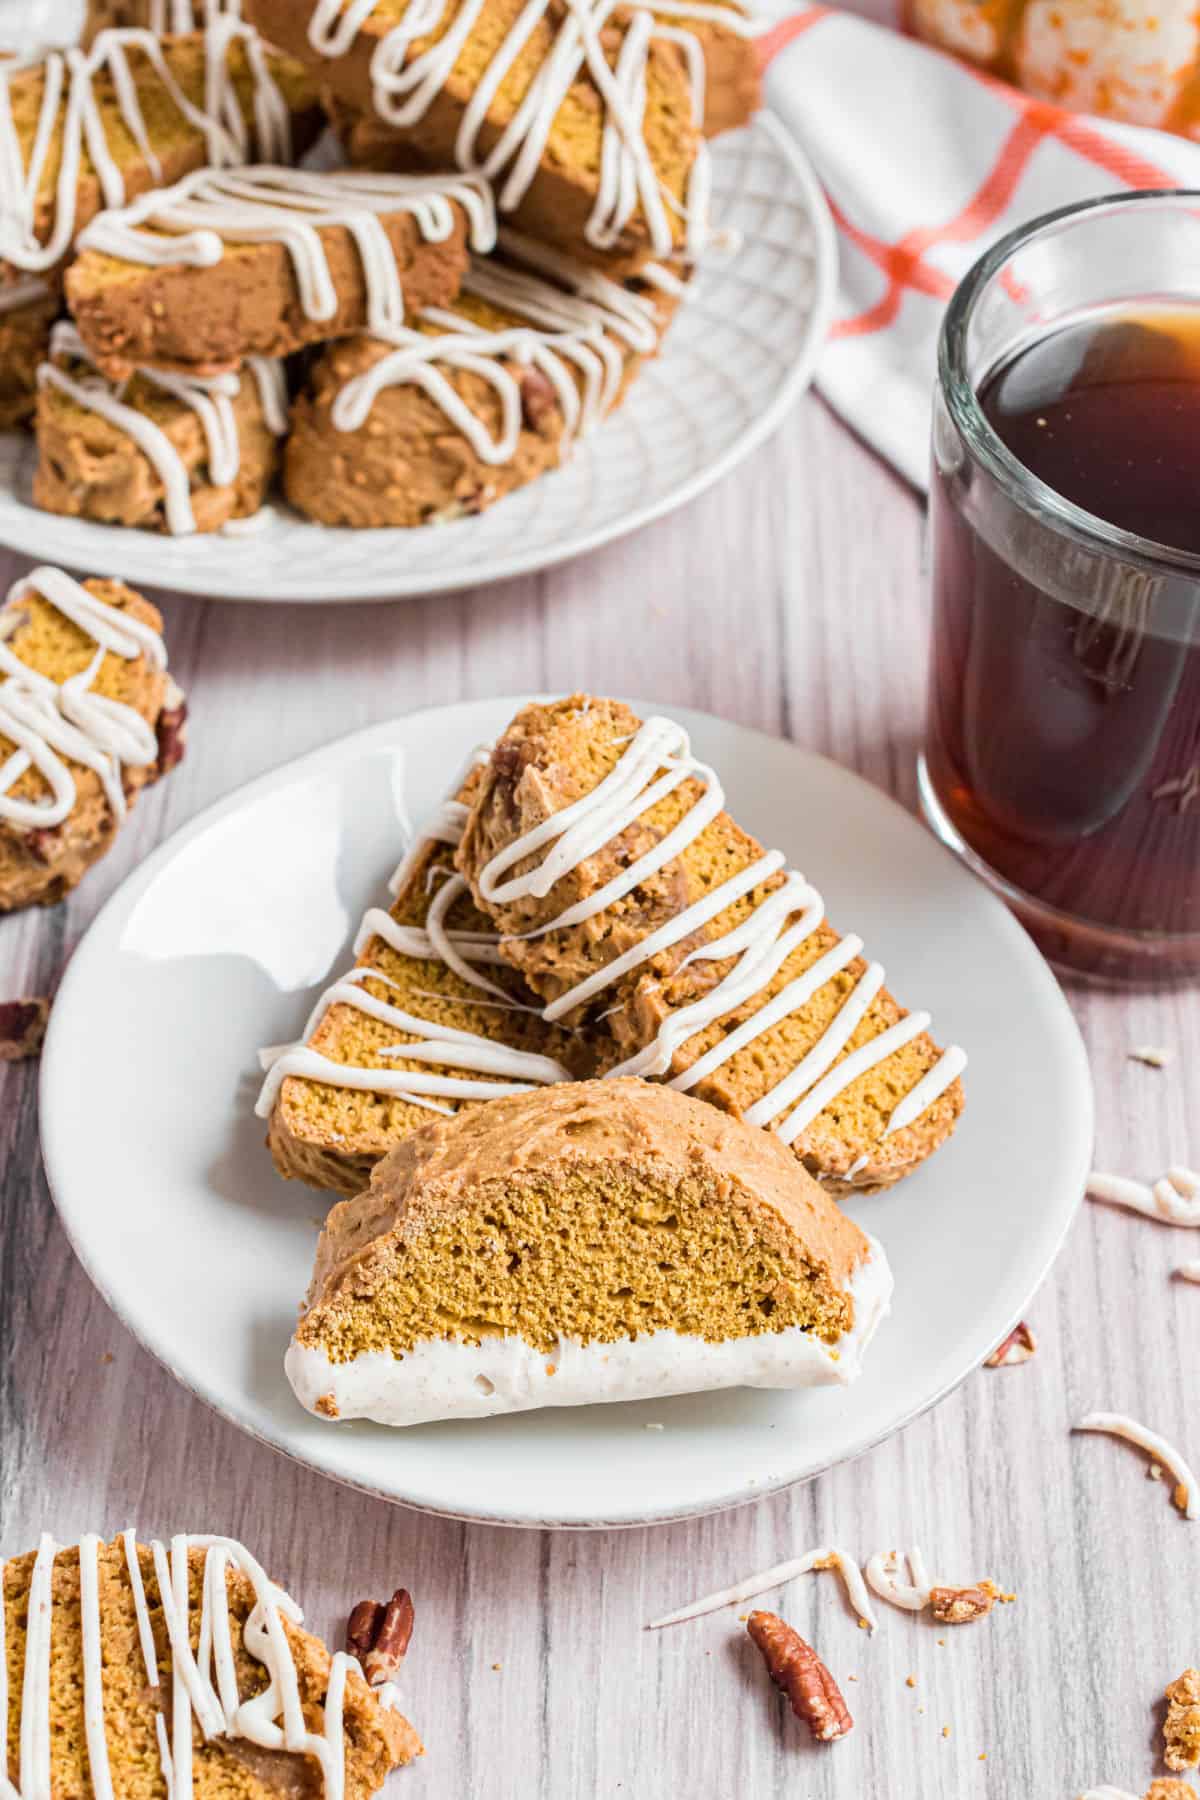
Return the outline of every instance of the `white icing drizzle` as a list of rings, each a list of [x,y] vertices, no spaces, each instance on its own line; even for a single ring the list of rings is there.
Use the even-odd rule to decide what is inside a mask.
[[[197,27],[199,14],[192,0],[150,0],[148,25],[157,35],[179,35],[193,32]],[[205,0],[203,16],[210,18],[219,12],[237,16],[240,11],[240,0]]]
[[[419,386],[440,408],[485,464],[495,466],[513,461],[522,429],[521,383],[504,361],[537,368],[552,385],[563,421],[562,453],[566,455],[573,440],[596,425],[618,400],[628,351],[644,354],[656,349],[659,329],[652,302],[554,251],[545,251],[513,232],[500,233],[500,245],[519,260],[536,266],[549,277],[474,257],[463,282],[463,290],[528,323],[491,331],[456,310],[428,308],[421,317],[438,335],[405,328],[376,332],[394,351],[345,383],[335,399],[330,418],[340,432],[360,429],[382,390],[405,384]],[[474,372],[489,384],[500,402],[502,427],[495,438],[442,372],[443,368]]]
[[[638,729],[614,769],[595,788],[500,850],[479,874],[479,890],[486,903],[503,905],[525,897],[545,898],[562,878],[689,779],[699,783],[702,792],[676,826],[605,885],[524,936],[527,940],[583,923],[629,893],[685,850],[724,808],[725,796],[716,771],[692,757],[687,733],[672,720],[653,716]],[[809,938],[824,919],[824,902],[802,876],[792,870],[779,887],[762,899],[742,924],[692,951],[684,962],[737,959],[707,996],[667,1016],[651,1043],[612,1070],[610,1075],[663,1075],[683,1043],[763,990],[794,949]],[[858,978],[826,1031],[795,1068],[745,1112],[749,1122],[772,1127],[790,1144],[844,1088],[925,1030],[930,1021],[928,1013],[912,1013],[836,1061],[885,980],[883,968],[872,962]],[[692,934],[783,868],[783,854],[772,850],[545,1007],[543,1017],[559,1019],[658,953]],[[805,1006],[814,992],[859,954],[862,941],[851,936],[842,941],[670,1083],[685,1092],[789,1014]],[[947,1089],[966,1064],[965,1054],[955,1045],[903,1097],[887,1121],[884,1137],[911,1124]],[[532,858],[533,866],[511,877],[508,871]]]
[[[383,971],[361,963],[339,977],[319,996],[296,1042],[261,1050],[258,1059],[267,1073],[255,1107],[258,1116],[268,1118],[284,1081],[293,1076],[343,1088],[392,1096],[446,1115],[454,1110],[438,1101],[490,1099],[572,1079],[568,1071],[556,1060],[499,1043],[478,1034],[417,1016],[365,991],[368,980],[396,990],[398,984]],[[430,905],[425,930],[399,924],[382,908],[369,908],[353,944],[356,957],[378,936],[400,955],[442,961],[464,978],[508,1000],[506,991],[478,975],[471,963],[503,964],[493,936],[447,930],[443,921],[448,908],[467,887],[461,876],[451,875]],[[380,1048],[378,1055],[434,1065],[428,1072],[342,1064],[309,1047],[309,1041],[332,1005],[346,1005],[417,1040]],[[388,885],[398,894],[429,843],[458,843],[467,809],[449,797],[420,831]],[[440,1072],[456,1069],[494,1078],[483,1080]]]
[[[467,214],[471,247],[485,253],[495,244],[495,217],[488,185],[475,176],[391,175],[349,170],[318,172],[262,164],[229,171],[197,170],[171,187],[143,195],[128,206],[99,214],[79,236],[79,247],[149,266],[211,267],[222,259],[226,243],[278,243],[290,256],[304,316],[318,322],[334,317],[339,300],[319,230],[338,226],[351,232],[360,258],[366,289],[368,331],[385,334],[404,325],[405,307],[396,257],[383,222],[387,215],[403,213],[413,216],[426,242],[445,242],[455,230],[455,203]]]
[[[496,93],[534,31],[547,20],[551,0],[527,0],[479,79],[462,116],[453,153],[458,167],[479,172],[498,183],[498,205],[504,213],[517,209],[533,181],[557,113],[577,76],[586,68],[604,108],[597,198],[583,235],[597,249],[612,249],[640,206],[654,256],[668,256],[675,246],[668,210],[683,211],[689,251],[696,253],[707,238],[708,154],[700,143],[682,209],[663,191],[644,138],[649,50],[654,38],[676,41],[686,35],[697,124],[695,59],[699,58],[702,95],[703,61],[699,42],[640,8],[625,14],[626,26],[615,66],[610,68],[601,38],[621,0],[563,0],[554,46],[537,71],[523,99],[491,150],[481,158],[477,141]],[[416,41],[440,29],[448,0],[411,0],[403,19],[380,39],[370,61],[375,112],[388,124],[407,129],[422,120],[445,85],[482,12],[486,0],[463,0],[444,35],[409,62],[409,53]],[[333,59],[344,54],[375,9],[373,0],[315,0],[307,33],[316,53]],[[678,0],[666,10],[681,16],[718,17],[737,31],[742,15],[732,8],[687,5]]]
[[[857,1617],[874,1633],[878,1623],[857,1562],[849,1553],[835,1546],[817,1548],[804,1555],[745,1578],[728,1588],[704,1597],[650,1622],[644,1629],[659,1630],[714,1612],[726,1606],[753,1598],[768,1590],[782,1586],[815,1569],[836,1569],[845,1584],[848,1599]]]
[[[1089,1198],[1123,1207],[1179,1227],[1200,1227],[1200,1173],[1175,1164],[1151,1186],[1122,1176],[1094,1171],[1088,1177],[1086,1192]]]
[[[196,531],[188,466],[164,429],[124,398],[129,383],[111,384],[98,370],[75,327],[64,320],[55,325],[51,335],[50,354],[86,364],[89,374],[69,374],[52,361],[38,367],[38,385],[53,387],[82,408],[98,415],[131,438],[149,461],[163,487],[163,515],[169,533],[182,536]],[[212,376],[183,375],[139,367],[135,375],[197,413],[206,441],[208,479],[218,488],[235,482],[240,468],[240,439],[234,403],[241,390],[241,374],[231,371]],[[281,361],[254,356],[247,361],[258,391],[265,426],[276,436],[285,434],[288,423],[285,377]]]
[[[326,1800],[345,1800],[343,1710],[346,1676],[355,1659],[339,1651],[331,1659],[321,1732],[310,1732],[304,1718],[296,1663],[283,1622],[301,1623],[303,1615],[291,1597],[274,1584],[246,1547],[224,1536],[173,1537],[169,1551],[156,1539],[150,1546],[172,1658],[171,1732],[173,1756],[167,1749],[165,1728],[159,1731],[160,1757],[171,1800],[193,1800],[192,1737],[194,1716],[205,1738],[237,1737],[265,1749],[311,1756],[320,1766]],[[21,1705],[20,1772],[14,1800],[48,1800],[51,1792],[50,1653],[54,1540],[44,1534],[34,1564],[29,1591],[27,1637]],[[85,1734],[93,1790],[98,1800],[113,1800],[103,1716],[102,1619],[98,1572],[99,1539],[89,1533],[79,1544]],[[241,1632],[244,1649],[267,1669],[268,1681],[261,1693],[243,1701],[239,1695],[231,1614],[226,1595],[226,1570],[233,1568],[250,1582],[256,1599]],[[150,1686],[158,1687],[158,1662],[132,1530],[122,1538],[138,1622],[139,1640]],[[205,1551],[199,1643],[194,1654],[189,1643],[189,1549]],[[4,1596],[0,1563],[0,1648],[4,1641]],[[0,1712],[0,1759],[4,1750],[7,1708]],[[15,1794],[6,1779],[0,1791]]]
[[[1182,1279],[1194,1283],[1200,1283],[1200,1259],[1193,1259],[1178,1266],[1176,1272]]]
[[[912,1547],[907,1553],[910,1583],[900,1581],[897,1571],[899,1556],[895,1550],[877,1552],[866,1563],[866,1579],[871,1588],[882,1598],[901,1609],[916,1612],[923,1610],[929,1603],[933,1585],[920,1550]]]
[[[90,691],[107,652],[131,661],[143,655],[154,670],[166,669],[166,650],[161,636],[147,625],[103,601],[61,570],[43,566],[31,571],[12,586],[0,611],[0,692],[0,733],[17,747],[0,766],[0,820],[20,828],[51,828],[64,822],[76,805],[77,789],[69,761],[95,771],[115,818],[122,819],[127,808],[120,775],[123,766],[142,767],[155,762],[158,752],[155,728],[130,706]],[[21,661],[4,641],[20,623],[19,600],[29,591],[38,594],[91,638],[98,648],[87,668],[58,685]],[[36,768],[51,791],[48,797],[28,800],[15,797],[11,790],[30,768]]]
[[[1075,1430],[1110,1434],[1124,1439],[1145,1451],[1172,1474],[1175,1480],[1175,1496],[1187,1520],[1200,1519],[1200,1488],[1190,1468],[1178,1450],[1165,1439],[1130,1417],[1114,1413],[1092,1412],[1076,1425]]]
[[[162,172],[147,131],[130,62],[131,51],[148,61],[178,112],[204,138],[206,160],[217,167],[245,163],[251,143],[228,62],[232,44],[242,43],[253,82],[253,106],[259,154],[285,162],[291,157],[290,116],[256,33],[233,14],[213,15],[205,29],[206,90],[204,108],[195,106],[180,86],[154,30],[139,28],[102,30],[88,51],[70,49],[0,66],[0,189],[7,198],[0,216],[0,259],[34,275],[54,268],[67,253],[75,236],[79,179],[85,146],[107,208],[120,207],[125,198],[124,181],[106,137],[104,118],[95,91],[96,76],[107,74],[123,125],[137,145],[156,181]],[[13,115],[11,83],[14,74],[40,65],[43,70],[43,96],[29,164],[25,165]],[[38,193],[57,134],[61,140],[61,162],[56,182],[53,223],[45,243],[36,236]]]

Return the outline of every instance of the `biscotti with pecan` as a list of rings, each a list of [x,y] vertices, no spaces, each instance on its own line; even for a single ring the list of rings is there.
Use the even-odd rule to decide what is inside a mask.
[[[820,893],[740,827],[725,810],[719,775],[692,756],[686,733],[669,719],[642,721],[617,701],[580,695],[523,709],[494,747],[455,856],[478,904],[500,931],[500,950],[544,1002],[544,1017],[587,1026],[609,1040],[602,1070],[663,1080],[784,1137],[804,1164],[832,1189],[883,1187],[911,1171],[950,1134],[962,1108],[961,1050],[941,1051],[927,1031],[928,1014],[908,1013],[885,987],[883,969],[860,956],[861,940],[840,934],[826,921]]]

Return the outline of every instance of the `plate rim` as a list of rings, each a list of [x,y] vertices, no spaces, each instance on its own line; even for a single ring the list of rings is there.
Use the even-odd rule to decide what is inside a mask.
[[[942,1402],[976,1371],[975,1361],[951,1375],[868,1440],[810,1470],[778,1475],[728,1489],[681,1508],[559,1518],[489,1510],[476,1500],[468,1510],[394,1492],[336,1468],[337,1432],[328,1433],[329,1452],[323,1456],[291,1445],[254,1422],[242,1408],[180,1368],[168,1345],[131,1320],[95,1267],[59,1198],[56,1142],[70,1116],[70,1093],[57,1096],[55,1048],[65,1011],[58,1001],[76,983],[115,920],[124,920],[161,869],[192,841],[232,812],[335,761],[336,765],[393,745],[398,725],[408,729],[432,715],[488,708],[515,710],[548,695],[529,693],[459,700],[415,709],[345,735],[285,761],[220,796],[169,835],[129,873],[103,905],[75,947],[60,982],[51,1011],[38,1077],[38,1132],[48,1191],[73,1252],[95,1289],[126,1330],[189,1393],[254,1440],[327,1479],[406,1509],[463,1522],[535,1530],[635,1529],[712,1515],[756,1502],[859,1460]],[[1046,1243],[1017,1318],[1041,1288],[1058,1257],[1083,1200],[1094,1137],[1094,1095],[1090,1065],[1079,1024],[1057,979],[1017,919],[892,795],[833,758],[762,729],[691,707],[674,707],[693,721],[730,728],[763,744],[782,746],[803,763],[825,764],[904,817],[955,870],[974,883],[997,928],[1026,951],[1030,973],[1059,1012],[1084,1105],[1072,1131],[1077,1149],[1077,1195]],[[633,699],[628,702],[643,717],[657,710],[653,703]]]
[[[220,591],[214,591],[212,570],[192,572],[185,564],[158,577],[136,576],[138,587],[236,604],[311,605],[398,601],[466,591],[541,573],[616,542],[690,503],[738,466],[776,430],[792,404],[811,384],[834,317],[838,274],[837,236],[829,206],[810,160],[779,114],[765,104],[746,129],[767,131],[791,166],[805,203],[812,230],[813,295],[804,347],[766,405],[719,457],[665,494],[574,538],[530,554],[514,549],[470,571],[432,570],[411,582],[401,568],[372,577],[376,557],[362,558],[363,574],[348,581],[338,577],[335,588],[317,582],[277,598],[263,593],[253,574],[253,533],[232,541],[243,554],[231,557],[229,575],[222,570]],[[0,524],[0,548],[41,560],[38,525],[80,526],[114,535],[112,552],[76,558],[73,545],[56,546],[56,558],[73,570],[95,563],[96,570],[126,579],[115,567],[128,534],[158,537],[134,527],[106,526],[98,521],[60,519],[29,506],[28,531]],[[403,527],[366,528],[352,534],[369,547],[401,546],[408,534]],[[349,528],[326,528],[307,522],[313,531]],[[164,544],[187,542],[163,537]]]

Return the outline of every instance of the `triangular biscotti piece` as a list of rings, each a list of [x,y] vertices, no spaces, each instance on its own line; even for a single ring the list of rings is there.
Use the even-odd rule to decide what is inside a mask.
[[[0,609],[0,913],[59,900],[109,848],[139,790],[175,766],[183,756],[186,716],[184,696],[168,674],[161,615],[155,607],[120,582],[91,580],[81,584],[61,570],[41,566],[14,583]]]
[[[607,1072],[662,1079],[754,1124],[770,1127],[830,1190],[886,1186],[910,1171],[949,1135],[962,1108],[962,1050],[941,1051],[926,1031],[928,1014],[906,1012],[886,989],[881,965],[863,960],[861,939],[841,935],[825,920],[822,896],[775,851],[765,850],[727,814],[718,773],[693,757],[685,731],[667,718],[642,721],[618,701],[579,696],[524,708],[493,749],[455,857],[478,903],[501,932],[501,951],[543,1001],[551,1021],[592,1021],[610,1038]]]
[[[230,521],[251,517],[261,509],[277,465],[277,447],[288,427],[287,388],[281,361],[252,357],[240,370],[213,377],[187,377],[142,369],[117,386],[97,371],[72,324],[62,320],[52,328],[49,360],[39,368],[35,431],[38,453],[32,487],[34,503],[52,513],[182,535],[217,531]]]
[[[257,157],[289,162],[314,142],[324,124],[315,85],[305,69],[264,46],[253,29],[231,16],[213,19],[203,32],[162,40],[144,29],[103,31],[87,52],[52,51],[0,67],[0,138],[12,140],[23,178],[0,212],[0,286],[31,276],[55,277],[70,256],[76,235],[102,208],[119,206],[151,188],[175,182],[190,171],[206,165],[230,167]]]
[[[0,1772],[17,1794],[40,1800],[164,1800],[189,1794],[196,1800],[319,1800],[322,1795],[364,1800],[380,1791],[390,1771],[422,1752],[414,1729],[393,1705],[394,1691],[370,1689],[355,1657],[329,1649],[302,1627],[302,1612],[243,1545],[223,1536],[198,1536],[140,1545],[131,1529],[107,1544],[92,1534],[65,1548],[44,1534],[38,1549],[0,1564],[0,1650],[7,1676],[7,1702],[0,1719]]]
[[[403,1425],[451,1417],[480,1417],[543,1406],[635,1399],[732,1386],[792,1387],[852,1380],[889,1300],[892,1282],[881,1249],[842,1214],[777,1141],[670,1089],[637,1080],[556,1086],[509,1098],[413,1136],[379,1166],[366,1193],[333,1209],[319,1244],[308,1305],[286,1357],[287,1374],[302,1404],[321,1416]]]
[[[688,60],[677,41],[654,30],[651,15],[611,9],[581,43],[579,22],[570,9],[545,8],[536,14],[518,0],[448,0],[432,8],[415,0],[380,0],[365,13],[361,6],[343,10],[335,0],[246,0],[246,14],[265,36],[308,65],[337,98],[369,116],[369,166],[476,167],[495,181],[498,205],[528,235],[626,274],[686,246],[698,250],[706,234],[706,181],[692,176],[704,154]]]
[[[452,865],[453,843],[480,775],[476,761],[435,816],[422,828],[394,878],[391,911],[368,910],[356,943],[357,962],[320,996],[298,1041],[262,1053],[268,1072],[256,1109],[268,1122],[268,1143],[279,1174],[350,1195],[360,1192],[378,1160],[438,1114],[451,1117],[533,1084],[567,1080],[585,1050],[573,1033],[546,1024],[518,975],[497,956],[487,921],[477,913]]]
[[[399,332],[350,338],[329,347],[310,372],[306,391],[294,402],[285,463],[286,497],[307,517],[329,525],[412,527],[476,514],[567,460],[577,440],[609,416],[643,361],[656,353],[683,286],[667,272],[671,293],[635,278],[624,284],[505,231],[499,257],[473,258],[453,306],[428,309]]]
[[[486,253],[496,242],[491,190],[479,177],[325,173],[261,165],[227,171],[201,169],[169,189],[156,189],[123,208],[100,214],[79,236],[79,256],[66,275],[66,298],[91,357],[111,379],[124,379],[136,365],[209,376],[255,355],[274,358],[357,331],[394,329],[425,308],[447,306],[457,294],[471,248]]]

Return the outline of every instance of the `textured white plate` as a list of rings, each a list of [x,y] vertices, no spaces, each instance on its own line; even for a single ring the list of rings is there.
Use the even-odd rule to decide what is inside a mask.
[[[808,164],[777,122],[764,116],[751,127],[722,138],[714,145],[714,217],[741,237],[735,255],[712,254],[698,270],[658,357],[640,373],[624,406],[579,448],[571,463],[473,519],[413,530],[352,531],[311,525],[279,504],[268,524],[248,535],[202,535],[182,539],[47,515],[29,497],[34,454],[28,437],[0,434],[0,543],[83,571],[212,597],[282,601],[407,597],[493,581],[546,567],[597,547],[685,503],[725,473],[768,434],[809,381],[828,326],[837,256],[828,210]]]
[[[1020,1314],[1054,1257],[1081,1192],[1091,1145],[1091,1088],[1082,1043],[1055,980],[1010,914],[912,818],[853,774],[795,747],[701,715],[681,713],[699,754],[722,769],[734,814],[761,838],[789,849],[825,894],[833,921],[861,932],[900,997],[932,1009],[939,1034],[970,1049],[967,1112],[952,1142],[889,1195],[862,1198],[849,1209],[883,1240],[896,1274],[897,1300],[856,1387],[795,1394],[742,1391],[393,1430],[362,1423],[328,1424],[303,1413],[286,1383],[281,1361],[309,1273],[325,1195],[274,1175],[254,1106],[257,1046],[292,1038],[400,854],[404,814],[420,817],[471,748],[500,731],[517,703],[499,699],[419,713],[331,745],[231,795],[165,843],[114,895],[74,956],[56,1000],[42,1063],[41,1122],[49,1184],[80,1259],[111,1307],[182,1382],[247,1431],[332,1476],[401,1502],[466,1517],[531,1525],[634,1524],[741,1503],[861,1452],[928,1407],[977,1365]]]

